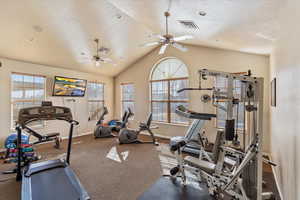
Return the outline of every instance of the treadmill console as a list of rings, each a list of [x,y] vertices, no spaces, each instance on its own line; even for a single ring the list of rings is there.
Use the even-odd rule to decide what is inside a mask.
[[[179,115],[180,116],[192,119],[209,120],[211,120],[211,118],[215,118],[216,116],[216,114],[203,113],[199,113],[194,111],[189,110],[182,105],[181,105],[176,108],[175,113]]]
[[[20,109],[18,117],[18,123],[22,126],[24,126],[34,121],[47,120],[64,120],[70,122],[73,120],[72,114],[70,109],[66,107],[55,106],[47,105],[43,104],[45,105],[39,106],[26,108]]]

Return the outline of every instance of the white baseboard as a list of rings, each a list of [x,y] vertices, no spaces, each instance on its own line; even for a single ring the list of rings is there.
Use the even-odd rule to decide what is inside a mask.
[[[169,139],[173,136],[167,136],[159,134],[154,133],[156,134],[154,134],[156,138],[157,137],[163,139]],[[142,132],[139,134],[144,135],[150,136],[151,135],[147,132]]]
[[[94,133],[91,131],[88,132],[82,133],[72,137],[74,138],[81,137],[81,136],[90,135]],[[68,136],[65,136],[60,138],[64,139],[62,140],[68,139]]]

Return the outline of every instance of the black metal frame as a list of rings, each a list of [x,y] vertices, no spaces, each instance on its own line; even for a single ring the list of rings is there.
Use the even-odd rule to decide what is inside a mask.
[[[16,174],[17,172],[16,180],[19,181],[22,179],[21,161],[23,156],[22,147],[21,143],[22,129],[26,129],[26,124],[28,124],[35,121],[44,120],[62,120],[67,122],[70,123],[69,135],[68,140],[68,146],[67,151],[66,162],[69,166],[70,164],[70,156],[72,148],[72,142],[74,126],[79,124],[80,123],[72,119],[72,117],[71,112],[69,108],[63,107],[47,106],[49,109],[49,107],[54,108],[62,108],[68,110],[69,114],[70,115],[55,117],[57,116],[53,116],[50,114],[45,114],[40,118],[38,114],[35,114],[32,118],[28,117],[24,120],[19,120],[19,121],[16,127],[17,135],[17,147],[18,151],[17,160],[17,165]],[[21,113],[25,110],[31,108],[24,108],[20,110],[20,114]],[[43,106],[39,107],[34,107],[37,108],[43,108]],[[19,114],[19,118],[23,116]]]
[[[32,129],[27,126],[23,126],[23,128],[26,132],[35,137],[39,140],[31,144],[37,144],[51,141],[55,141],[60,138],[59,137],[60,134],[58,133],[53,134],[49,135],[42,135]]]

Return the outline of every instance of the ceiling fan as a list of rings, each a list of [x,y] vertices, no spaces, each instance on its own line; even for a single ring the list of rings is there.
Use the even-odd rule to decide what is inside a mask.
[[[100,66],[102,62],[103,63],[111,63],[113,62],[112,59],[108,58],[105,58],[99,55],[99,53],[107,54],[109,51],[109,49],[105,47],[100,47],[99,49],[99,39],[95,38],[97,39],[94,39],[94,41],[96,44],[96,54],[94,56],[90,57],[84,57],[87,58],[90,60],[94,61],[96,66]],[[84,53],[81,54],[84,55]],[[115,65],[114,62],[113,65]]]
[[[173,35],[169,34],[168,25],[168,18],[170,15],[170,13],[168,11],[164,13],[164,15],[166,18],[166,31],[165,35],[154,35],[160,39],[161,40],[154,42],[150,42],[143,45],[142,46],[146,47],[158,45],[162,45],[161,46],[159,53],[160,55],[164,53],[167,47],[170,45],[181,51],[186,52],[188,49],[182,45],[176,42],[192,39],[194,37],[191,35],[187,35],[175,37]]]

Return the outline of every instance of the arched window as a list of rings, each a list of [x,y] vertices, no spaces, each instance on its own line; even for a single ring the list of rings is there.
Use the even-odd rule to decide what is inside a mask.
[[[172,123],[178,124],[179,123],[188,123],[188,119],[178,116],[175,112],[175,110],[178,105],[188,106],[188,93],[186,92],[177,93],[177,90],[188,86],[188,70],[185,64],[181,61],[175,58],[167,58],[155,65],[152,72],[150,81],[151,85],[151,110],[153,114],[153,120],[161,122]]]

